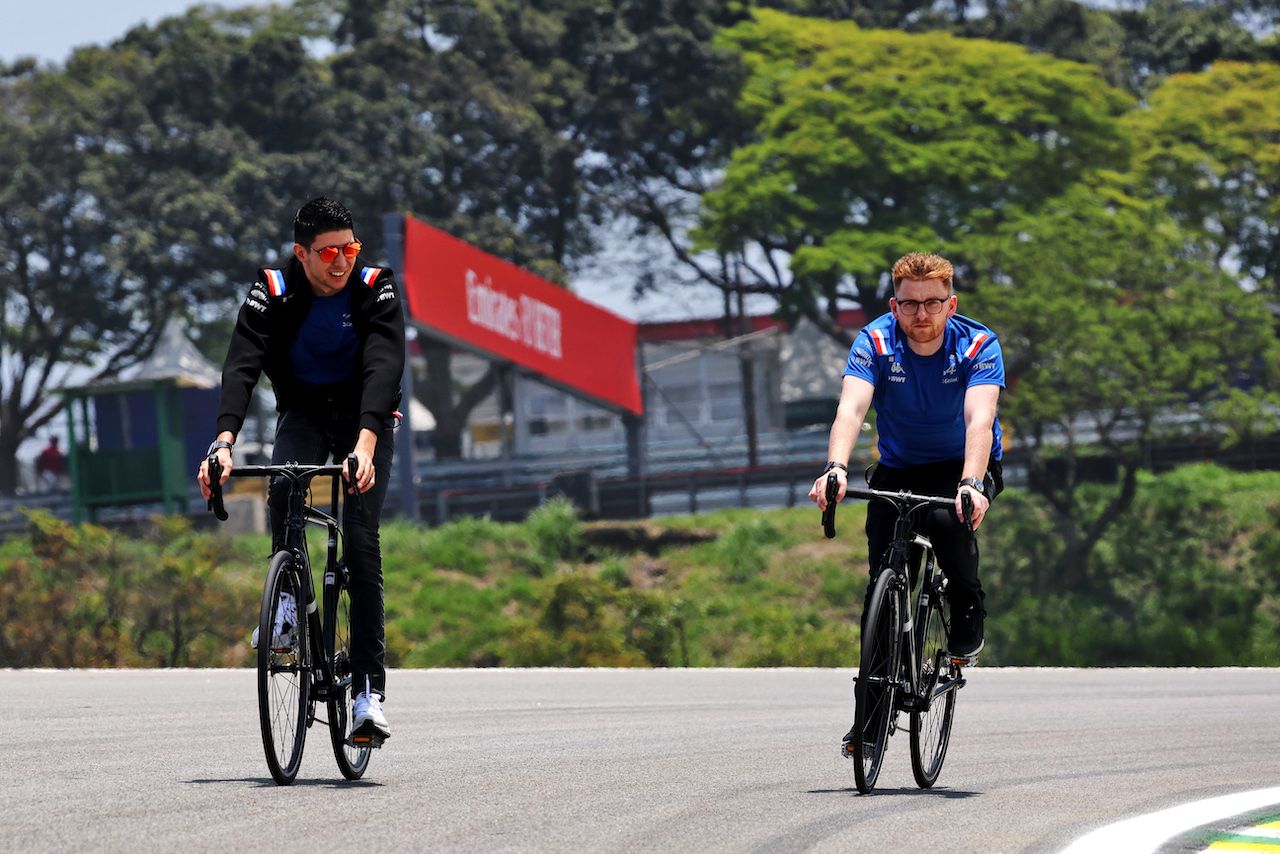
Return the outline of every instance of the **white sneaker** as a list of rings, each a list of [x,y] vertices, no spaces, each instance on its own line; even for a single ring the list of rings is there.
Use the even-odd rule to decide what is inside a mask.
[[[390,730],[377,693],[366,691],[356,695],[353,704],[353,722],[350,740],[354,743],[366,743],[376,736],[378,740],[390,738]]]
[[[297,607],[295,597],[287,592],[281,592],[277,606],[273,631],[272,649],[278,651],[284,651],[292,647],[294,643],[294,629],[297,624]],[[259,629],[255,627],[251,641],[251,647],[257,649],[259,636]]]

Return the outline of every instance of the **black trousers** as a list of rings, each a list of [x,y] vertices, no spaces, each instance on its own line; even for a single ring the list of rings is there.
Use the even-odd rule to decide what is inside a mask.
[[[385,697],[385,608],[379,529],[381,513],[389,485],[394,452],[394,431],[389,425],[381,432],[374,455],[375,483],[363,496],[368,518],[364,518],[352,502],[343,502],[344,555],[350,573],[351,617],[351,663],[353,671],[353,694],[370,688]],[[287,410],[278,417],[273,454],[273,464],[296,462],[304,464],[324,464],[332,458],[341,463],[354,446],[360,430],[355,417],[311,415],[300,410]],[[287,511],[288,481],[279,477],[271,483],[269,501],[273,537],[278,545],[283,534],[284,518]]]
[[[916,528],[931,540],[939,566],[948,578],[947,597],[952,605],[981,604],[985,597],[978,574],[979,554],[977,543],[953,508],[938,507],[920,510]],[[923,494],[954,497],[963,471],[963,460],[927,464],[907,469],[894,468],[881,464],[875,465],[868,484],[873,489],[896,491],[903,490]],[[885,501],[871,500],[868,505],[866,528],[872,583],[879,574],[886,553],[892,542],[897,509]],[[993,481],[1002,487],[999,462],[993,460],[986,481],[988,495],[992,500],[999,489],[993,487]]]

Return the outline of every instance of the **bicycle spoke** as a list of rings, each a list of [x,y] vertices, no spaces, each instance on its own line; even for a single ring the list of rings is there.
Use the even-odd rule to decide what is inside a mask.
[[[920,679],[926,707],[912,714],[911,750],[913,774],[918,785],[925,789],[936,783],[945,757],[954,715],[956,679],[955,669],[946,653],[948,631],[941,601],[936,596],[920,619],[919,632],[921,655]]]
[[[275,555],[267,574],[259,620],[258,679],[259,709],[262,739],[268,767],[274,780],[281,785],[289,785],[296,776],[302,757],[309,710],[310,671],[306,663],[307,630],[298,604],[306,599],[305,590],[291,554],[283,550]]]
[[[851,755],[855,763],[855,778],[859,791],[865,793],[872,791],[881,769],[888,739],[895,727],[894,700],[898,682],[892,676],[898,672],[901,634],[901,609],[894,571],[888,567],[877,578],[866,616],[860,666],[856,691],[856,714],[851,746],[846,747],[846,754]]]

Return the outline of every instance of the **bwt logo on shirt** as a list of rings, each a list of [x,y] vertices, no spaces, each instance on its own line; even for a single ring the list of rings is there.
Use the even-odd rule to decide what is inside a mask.
[[[518,300],[493,287],[491,277],[486,276],[482,282],[473,270],[467,269],[465,276],[465,284],[468,320],[472,323],[556,359],[562,358],[561,337],[561,315],[560,311],[528,295],[521,295]]]

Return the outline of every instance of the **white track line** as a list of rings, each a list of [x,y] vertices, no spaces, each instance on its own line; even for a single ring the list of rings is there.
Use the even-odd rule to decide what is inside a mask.
[[[1202,825],[1274,804],[1280,803],[1280,788],[1271,788],[1217,797],[1175,807],[1121,821],[1090,832],[1063,850],[1060,854],[1152,854],[1165,842],[1173,837]]]

